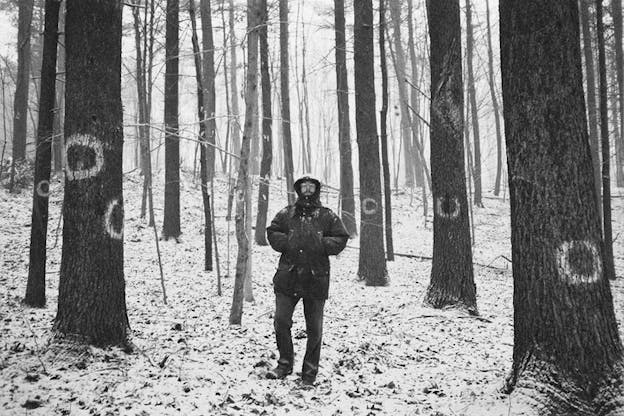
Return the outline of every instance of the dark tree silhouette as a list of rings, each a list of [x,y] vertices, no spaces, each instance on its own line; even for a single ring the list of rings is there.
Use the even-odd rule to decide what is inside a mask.
[[[63,207],[63,241],[59,284],[58,307],[54,328],[64,334],[75,334],[96,345],[122,344],[126,342],[128,323],[125,300],[125,285],[123,267],[123,223],[124,219],[122,181],[123,124],[121,94],[121,59],[122,3],[112,0],[103,0],[96,2],[85,2],[81,0],[69,0],[67,4],[66,29],[66,110],[65,114],[66,164],[65,192]]]
[[[339,139],[340,167],[340,191],[341,217],[347,230],[352,237],[357,235],[357,228],[355,216],[355,202],[353,190],[353,176],[351,142],[349,114],[348,80],[346,58],[345,22],[344,9],[344,0],[334,0],[335,20],[335,29],[336,45],[335,49],[336,59],[336,72],[337,92]]]
[[[178,111],[178,97],[179,31],[179,0],[167,0],[166,19],[165,52],[165,85],[164,96],[165,146],[165,191],[163,227],[162,238],[166,240],[170,238],[176,239],[181,235],[180,218],[180,181],[179,158]]]
[[[428,20],[430,38],[431,100],[431,128],[430,132],[432,195],[434,203],[433,246],[433,255],[431,279],[424,302],[436,308],[452,305],[466,308],[472,314],[477,314],[476,295],[476,288],[474,283],[463,148],[463,96],[461,54],[461,33],[459,9],[459,0],[439,0],[427,2]]]
[[[35,165],[30,247],[28,280],[24,302],[30,306],[43,307],[46,302],[45,285],[46,263],[46,247],[48,220],[48,200],[50,184],[51,162],[51,146],[55,113],[56,60],[57,55],[58,21],[60,4],[59,0],[45,0],[45,21],[40,90],[39,113]]]
[[[373,9],[371,0],[358,0],[354,5],[355,22],[354,31],[355,86],[356,100],[356,127],[359,152],[360,180],[360,247],[358,276],[366,281],[366,285],[377,286],[387,285],[386,263],[384,254],[383,233],[383,213],[381,189],[379,149],[375,111],[374,66]]]
[[[271,100],[271,84],[269,68],[268,21],[267,0],[260,0],[261,18],[259,33],[260,47],[261,71],[262,101],[262,157],[260,167],[260,179],[258,195],[258,206],[256,219],[255,240],[258,245],[267,245],[266,232],[267,215],[269,200],[269,186],[271,173],[272,155],[272,123]]]

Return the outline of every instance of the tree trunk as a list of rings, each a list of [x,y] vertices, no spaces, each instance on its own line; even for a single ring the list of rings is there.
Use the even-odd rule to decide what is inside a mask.
[[[30,73],[30,54],[31,27],[33,11],[33,0],[19,0],[18,25],[18,32],[17,49],[18,61],[14,102],[14,110],[13,139],[12,156],[14,161],[18,161],[23,160],[26,156],[28,105]]]
[[[587,92],[587,105],[589,132],[589,141],[591,152],[595,186],[596,190],[596,198],[600,213],[601,211],[601,202],[600,198],[601,192],[601,184],[600,163],[599,142],[597,128],[598,128],[595,79],[594,62],[590,25],[589,10],[589,2],[593,0],[580,0],[579,6],[580,11],[583,46],[583,50],[585,61],[585,68]]]
[[[382,78],[382,107],[380,113],[380,123],[381,135],[380,133],[384,188],[385,218],[386,248],[386,256],[388,261],[393,261],[394,257],[392,225],[391,191],[387,139],[387,126],[388,92],[388,84],[386,58],[385,43],[385,28],[386,24],[385,15],[385,0],[380,0],[379,5],[380,22],[379,31],[380,62]]]
[[[165,203],[162,238],[166,240],[170,238],[178,239],[181,233],[180,220],[180,189],[178,117],[178,83],[179,43],[178,39],[179,23],[179,0],[167,0],[166,18],[165,63],[164,119],[165,125]]]
[[[412,111],[415,113],[412,119],[412,140],[415,147],[424,145],[420,131],[420,126],[421,122],[418,117],[420,113],[420,101],[417,88],[420,82],[418,71],[419,63],[416,55],[413,25],[414,20],[413,15],[413,0],[408,0],[408,13],[407,17],[408,23],[408,44],[411,66],[411,81],[413,85],[410,86],[410,98]],[[423,165],[426,163],[419,152],[415,152],[414,167],[415,185],[422,188],[424,215],[425,219],[427,215],[426,186]]]
[[[261,18],[259,35],[260,39],[261,73],[262,95],[262,109],[263,113],[262,124],[262,157],[260,169],[260,178],[258,194],[258,205],[256,219],[255,240],[258,245],[267,246],[266,233],[267,214],[269,202],[269,187],[271,174],[272,154],[272,121],[271,94],[271,82],[269,70],[268,20],[267,0],[260,0],[261,14]]]
[[[611,0],[611,12],[613,20],[616,58],[617,78],[620,114],[619,113],[620,131],[624,133],[624,60],[623,39],[622,16],[622,0]],[[623,133],[615,143],[616,151],[616,185],[619,187],[624,187],[624,135]]]
[[[229,319],[229,323],[233,325],[240,325],[242,320],[243,300],[243,292],[249,264],[248,259],[251,253],[250,236],[247,232],[246,221],[246,216],[251,214],[246,210],[250,207],[249,161],[251,144],[252,124],[255,111],[254,107],[258,100],[253,96],[257,95],[258,41],[258,24],[261,20],[261,14],[258,0],[247,0],[247,66],[245,100],[246,102],[245,125],[241,147],[241,156],[237,182],[236,214],[235,219],[238,250],[232,305]]]
[[[486,0],[486,17],[487,31],[488,53],[488,75],[489,86],[493,108],[496,133],[497,158],[496,173],[494,189],[494,195],[499,196],[500,192],[502,172],[503,170],[503,161],[502,159],[503,147],[500,120],[500,110],[495,85],[496,85],[494,69],[494,64],[490,18],[489,0]]]
[[[527,406],[533,410],[522,415],[599,415],[612,416],[621,414],[624,409],[622,381],[622,350],[608,281],[605,277],[599,218],[597,209],[583,93],[578,10],[576,1],[562,2],[501,0],[500,5],[501,53],[505,129],[509,174],[514,291],[514,336],[513,369],[507,386],[513,390],[511,406]]]
[[[483,207],[482,198],[481,162],[480,138],[478,112],[476,97],[475,81],[473,65],[474,39],[473,33],[471,4],[470,0],[466,0],[466,27],[467,35],[466,40],[467,60],[468,95],[470,102],[472,126],[473,130],[474,142],[474,205],[478,207]]]
[[[386,260],[384,255],[383,232],[383,215],[381,190],[379,148],[375,112],[374,63],[373,10],[371,0],[361,0],[354,3],[354,51],[355,73],[356,113],[356,128],[359,153],[360,179],[360,231],[360,246],[358,276],[370,286],[383,286],[387,284]]]
[[[599,62],[598,66],[599,72],[600,117],[602,154],[602,176],[603,230],[603,249],[604,275],[609,279],[615,279],[614,261],[613,252],[611,202],[610,179],[610,152],[607,95],[606,66],[605,47],[605,38],[602,17],[602,0],[596,0],[597,27],[597,31],[599,58]]]
[[[213,219],[211,218],[210,195],[208,191],[208,184],[214,181],[216,157],[215,156],[216,134],[216,91],[215,82],[214,51],[215,47],[214,43],[210,0],[200,0],[202,33],[203,53],[202,102],[204,109],[205,131],[206,145],[204,145],[205,150],[206,174],[205,182],[202,186],[206,188],[206,193],[208,197],[206,203],[205,213],[206,228],[210,228],[210,232],[206,236],[206,257],[212,257],[212,237]],[[206,270],[212,270],[212,259],[206,265]],[[210,243],[207,242],[210,237]]]
[[[125,344],[127,334],[128,320],[126,312],[123,264],[123,227],[124,219],[122,177],[123,127],[121,92],[121,59],[122,5],[117,1],[110,0],[95,2],[69,0],[67,4],[66,31],[67,64],[66,83],[67,104],[65,122],[66,152],[66,173],[63,209],[63,241],[59,284],[58,309],[54,329],[64,334],[75,334],[96,345]]]
[[[344,5],[344,0],[334,0],[335,18],[335,41],[337,97],[338,111],[339,144],[340,162],[340,195],[341,217],[345,226],[351,237],[357,236],[357,227],[355,217],[355,202],[353,188],[353,181],[352,154],[350,132],[348,82],[346,59],[346,51]]]
[[[44,40],[41,75],[41,95],[39,101],[39,112],[35,163],[34,184],[31,232],[30,255],[28,281],[24,303],[31,306],[44,307],[46,302],[45,287],[46,261],[46,248],[48,217],[48,200],[50,183],[51,163],[51,149],[55,104],[56,64],[57,52],[58,22],[60,2],[56,0],[45,0],[45,19]]]
[[[293,176],[294,172],[293,164],[290,116],[289,67],[288,40],[288,0],[279,0],[280,32],[280,73],[281,105],[282,127],[284,155],[284,166],[289,204],[293,204],[295,200],[294,190],[293,186],[294,182]]]
[[[63,153],[64,149],[63,138],[63,123],[64,115],[65,89],[64,85],[65,71],[65,16],[66,0],[61,0],[60,4],[59,15],[58,34],[57,59],[56,102],[56,108],[54,120],[54,127],[52,145],[52,156],[54,172],[60,173],[63,168]]]
[[[438,309],[447,306],[465,307],[471,314],[477,314],[476,295],[473,272],[463,147],[463,98],[461,48],[461,36],[459,0],[441,0],[427,3],[430,44],[431,88],[431,125],[430,129],[432,195],[434,203],[433,246],[433,257],[431,279],[424,302]]]
[[[206,132],[208,123],[205,119],[204,103],[209,100],[204,100],[204,80],[202,76],[202,66],[201,53],[197,36],[195,17],[195,7],[194,0],[189,0],[189,15],[191,23],[192,42],[197,84],[197,98],[199,126],[199,142],[201,146],[200,155],[200,167],[201,189],[204,212],[204,267],[206,271],[212,271],[212,221],[210,205],[210,195],[208,190],[209,182],[208,178],[210,169],[207,155],[209,147]],[[203,14],[206,0],[202,0],[202,12]],[[202,16],[202,24],[204,17]]]
[[[409,188],[413,188],[414,184],[414,153],[412,149],[412,137],[410,133],[411,123],[411,117],[409,107],[409,100],[406,88],[406,70],[405,57],[401,37],[401,3],[393,0],[390,4],[391,21],[394,23],[393,37],[394,41],[395,59],[394,66],[396,74],[399,91],[399,95],[401,120],[401,130],[403,139],[404,149],[405,185]]]
[[[239,48],[234,25],[235,21],[234,2],[233,0],[229,0],[229,16],[228,23],[229,27],[230,49],[230,68],[231,102],[231,109],[232,113],[229,117],[229,126],[231,130],[232,153],[236,155],[240,155],[240,149],[241,143],[240,136],[241,128],[239,118],[240,112],[238,98],[239,94],[238,89],[238,81],[237,72],[238,68],[237,51]]]

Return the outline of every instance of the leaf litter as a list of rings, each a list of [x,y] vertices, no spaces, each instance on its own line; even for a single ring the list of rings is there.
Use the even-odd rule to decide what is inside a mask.
[[[431,216],[424,222],[420,201],[403,192],[393,195],[394,236],[395,252],[419,257],[397,256],[395,262],[387,262],[389,281],[388,287],[366,287],[357,277],[359,238],[350,240],[348,249],[332,261],[330,297],[326,304],[320,368],[315,387],[302,386],[298,378],[306,340],[302,307],[298,305],[294,317],[295,373],[284,380],[267,380],[263,375],[276,363],[276,350],[272,320],[274,301],[271,282],[279,255],[270,248],[254,245],[252,267],[254,302],[245,302],[242,326],[228,325],[236,258],[235,226],[226,222],[227,178],[218,177],[215,183],[215,218],[222,274],[223,296],[216,296],[216,272],[203,271],[203,212],[199,185],[185,172],[181,186],[182,237],[179,242],[160,242],[169,305],[163,304],[153,232],[139,216],[142,177],[135,174],[125,175],[125,261],[126,299],[133,352],[117,347],[100,349],[55,336],[51,330],[56,310],[62,238],[59,217],[62,206],[62,185],[57,178],[51,185],[47,269],[47,308],[30,309],[21,304],[27,280],[31,200],[28,191],[14,196],[0,189],[2,268],[0,279],[0,407],[2,415],[283,415],[504,415],[509,411],[507,397],[499,392],[511,364],[513,341],[511,253],[508,202],[496,197],[485,199],[486,208],[475,209],[476,244],[473,248],[479,318],[455,309],[434,310],[421,305],[430,277],[432,242]],[[621,335],[624,318],[624,284],[620,278],[611,284]],[[269,219],[285,205],[284,183],[275,180],[271,189]],[[624,232],[624,200],[620,195],[613,200],[614,236]],[[155,177],[156,225],[162,225],[162,178]],[[617,275],[624,278],[624,246],[618,239],[614,245]],[[323,195],[323,202],[332,209],[337,206],[335,191]]]

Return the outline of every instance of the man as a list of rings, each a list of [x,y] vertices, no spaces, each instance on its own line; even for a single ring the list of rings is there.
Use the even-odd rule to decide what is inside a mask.
[[[268,240],[272,248],[281,253],[278,268],[273,280],[276,303],[274,322],[277,344],[280,356],[276,367],[267,373],[267,379],[281,379],[292,373],[294,356],[291,332],[293,310],[302,297],[306,322],[307,342],[301,376],[304,385],[313,385],[317,375],[322,339],[323,308],[328,295],[330,263],[328,256],[339,254],[344,248],[349,236],[340,218],[329,209],[322,206],[320,200],[321,182],[309,176],[304,176],[293,184],[298,197],[296,202],[280,211],[267,229]]]

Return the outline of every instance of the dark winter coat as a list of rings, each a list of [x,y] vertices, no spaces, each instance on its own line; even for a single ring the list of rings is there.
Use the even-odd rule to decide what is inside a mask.
[[[267,229],[267,236],[271,247],[282,254],[279,261],[278,269],[273,279],[274,291],[293,296],[326,299],[328,295],[330,264],[328,256],[339,254],[345,247],[349,236],[340,218],[328,208],[322,206],[319,198],[321,183],[317,180],[306,176],[295,181],[295,190],[298,195],[297,202],[283,209],[276,215],[271,224]],[[316,191],[312,196],[307,198],[300,194],[300,184],[306,180],[316,183]]]

